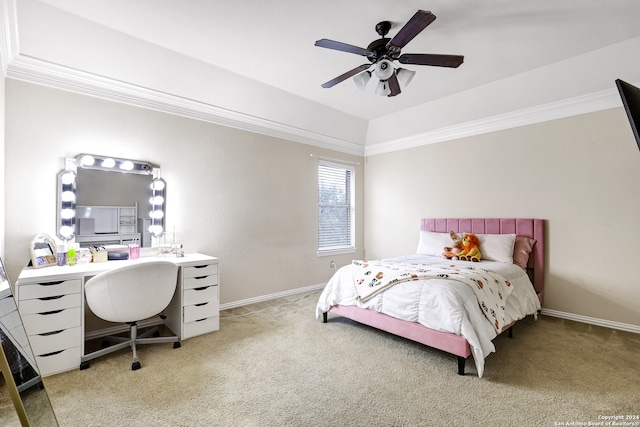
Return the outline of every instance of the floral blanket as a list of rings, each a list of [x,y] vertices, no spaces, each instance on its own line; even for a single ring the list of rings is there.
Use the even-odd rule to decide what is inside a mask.
[[[507,297],[511,294],[513,288],[509,282],[498,274],[482,268],[476,263],[472,263],[468,266],[459,264],[455,265],[410,264],[379,261],[368,261],[353,260],[353,278],[358,300],[366,301],[397,283],[415,280],[442,279],[455,280],[467,284],[474,292],[484,315],[490,322],[496,331],[500,333],[505,325],[505,306]]]

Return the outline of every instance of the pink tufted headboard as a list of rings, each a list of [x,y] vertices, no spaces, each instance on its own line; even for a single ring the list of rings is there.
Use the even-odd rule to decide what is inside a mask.
[[[544,220],[540,219],[520,218],[422,218],[420,229],[426,231],[447,233],[450,231],[483,234],[514,234],[535,239],[536,243],[529,258],[528,268],[533,274],[532,281],[541,303],[543,299],[545,259],[544,254]]]

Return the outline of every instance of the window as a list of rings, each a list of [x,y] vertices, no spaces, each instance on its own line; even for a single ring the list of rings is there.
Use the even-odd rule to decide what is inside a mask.
[[[318,167],[318,256],[355,252],[354,225],[354,189],[355,171],[352,166],[320,160]]]

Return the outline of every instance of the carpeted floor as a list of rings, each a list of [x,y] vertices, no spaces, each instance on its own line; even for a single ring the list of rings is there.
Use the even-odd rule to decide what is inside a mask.
[[[498,351],[487,358],[484,378],[477,378],[473,362],[468,360],[466,377],[457,375],[456,357],[331,315],[327,324],[313,318],[318,292],[221,312],[221,331],[183,341],[179,350],[168,345],[140,346],[139,355],[143,369],[130,371],[131,355],[126,350],[93,361],[89,370],[76,370],[44,379],[61,426],[398,426],[553,426],[604,421],[602,417],[640,414],[640,335],[542,316],[536,321],[529,317],[516,326],[514,339],[501,336],[494,340]],[[6,397],[0,397],[0,426],[12,422]],[[626,421],[638,427],[640,419]]]

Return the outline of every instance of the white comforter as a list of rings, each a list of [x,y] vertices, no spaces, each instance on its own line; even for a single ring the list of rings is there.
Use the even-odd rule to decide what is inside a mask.
[[[382,293],[365,302],[358,301],[353,280],[352,265],[348,265],[338,270],[324,288],[316,307],[316,319],[334,305],[352,305],[377,311],[404,320],[416,322],[435,330],[461,335],[469,342],[476,365],[478,376],[482,377],[484,368],[484,359],[496,349],[491,340],[497,335],[495,329],[483,314],[472,289],[464,283],[449,279],[434,279],[400,282]],[[539,300],[525,271],[517,265],[487,261],[481,261],[481,266],[502,276],[512,284],[513,290],[506,303],[506,324],[519,320],[530,314],[536,314],[540,307]],[[420,255],[412,255],[392,259],[404,263],[427,263],[442,264],[444,260],[439,257]],[[452,264],[469,262],[463,261],[451,261]]]

